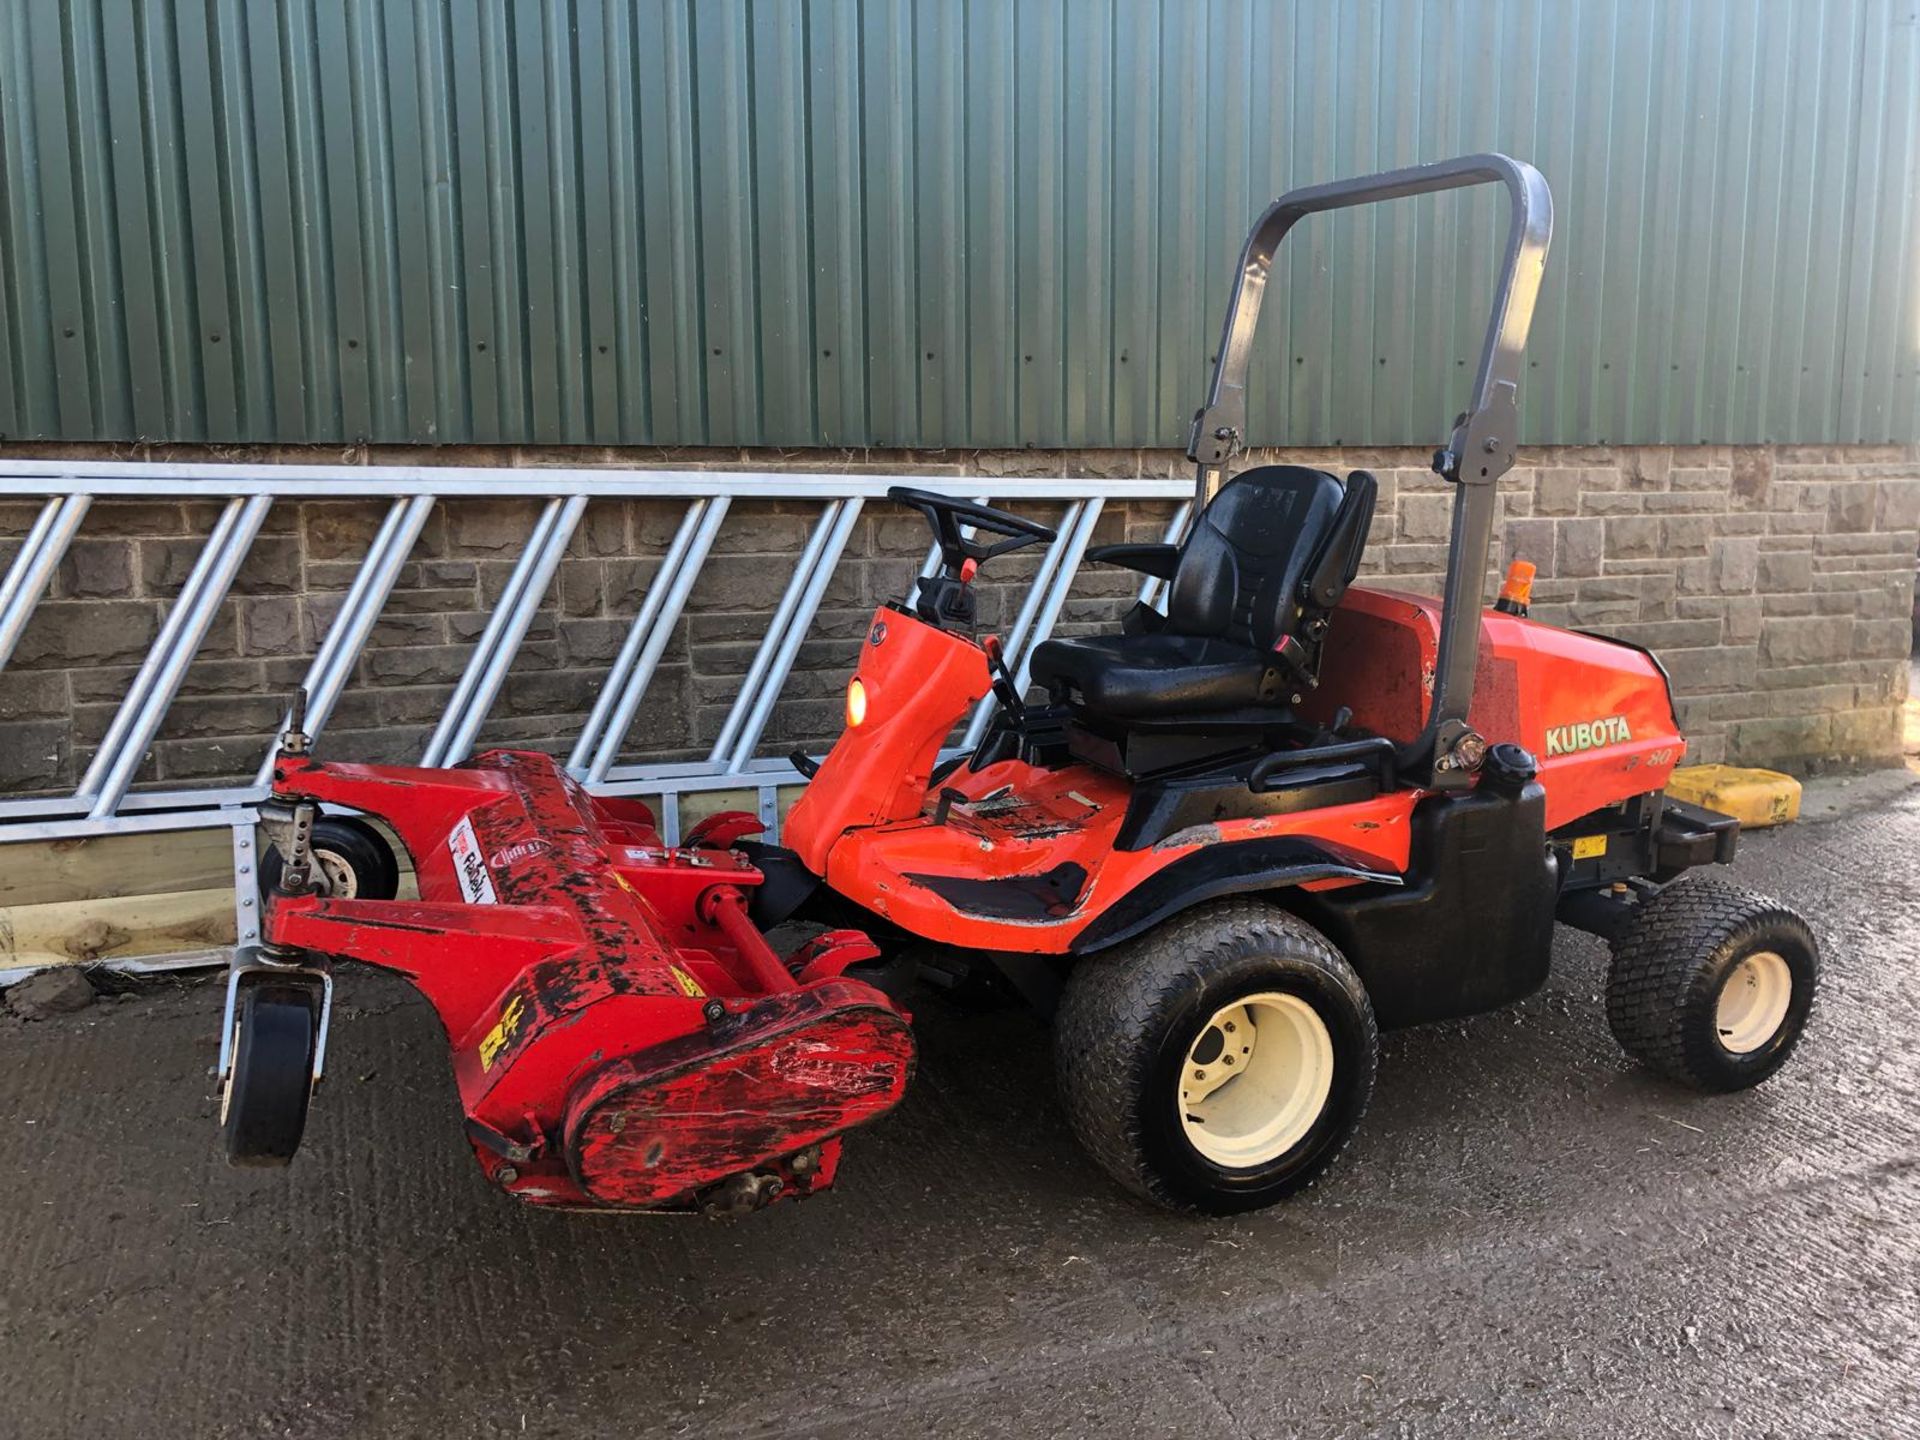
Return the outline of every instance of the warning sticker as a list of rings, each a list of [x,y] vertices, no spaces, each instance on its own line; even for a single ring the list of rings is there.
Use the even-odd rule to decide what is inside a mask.
[[[704,998],[706,992],[692,976],[678,966],[670,965],[669,969],[673,978],[685,995],[691,998]]]
[[[495,1025],[482,1040],[479,1047],[479,1054],[484,1072],[490,1071],[501,1050],[509,1044],[518,1033],[524,1010],[523,1001],[517,994],[508,1001]]]
[[[1608,847],[1608,837],[1604,835],[1591,835],[1575,838],[1572,847],[1572,858],[1578,861],[1605,855]]]
[[[449,836],[448,844],[456,875],[466,900],[475,904],[497,904],[497,897],[486,863],[470,819],[464,816]]]

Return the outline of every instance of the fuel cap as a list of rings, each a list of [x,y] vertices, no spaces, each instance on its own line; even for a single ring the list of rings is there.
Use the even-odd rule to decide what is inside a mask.
[[[1480,772],[1480,783],[1504,793],[1516,793],[1537,776],[1538,764],[1531,752],[1516,743],[1502,742],[1490,746],[1485,753]]]

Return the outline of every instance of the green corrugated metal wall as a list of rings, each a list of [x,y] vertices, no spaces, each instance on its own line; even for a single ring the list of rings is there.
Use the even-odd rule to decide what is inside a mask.
[[[1560,213],[1523,403],[1533,442],[1920,440],[1920,0],[1023,0],[0,0],[0,434],[7,438],[1087,446],[1179,443],[1200,396],[1233,256],[1257,208],[1286,186],[1495,146],[1533,160],[1551,179]],[[1269,306],[1253,390],[1255,438],[1299,444],[1431,442],[1470,375],[1494,244],[1495,202],[1444,197],[1307,227]]]

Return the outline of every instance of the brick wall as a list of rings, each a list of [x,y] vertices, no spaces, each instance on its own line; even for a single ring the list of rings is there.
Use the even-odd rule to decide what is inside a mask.
[[[1603,630],[1657,649],[1672,671],[1693,758],[1808,766],[1897,756],[1920,508],[1920,451],[1866,447],[1529,450],[1508,482],[1491,578],[1513,557],[1538,564],[1535,615],[1556,623]],[[217,513],[208,503],[98,503],[29,627],[0,692],[0,789],[16,793],[72,787]],[[318,499],[275,507],[141,774],[147,782],[247,778],[368,545],[383,506]],[[434,513],[329,729],[324,754],[375,760],[412,759],[439,715],[537,512],[533,501],[452,502]],[[482,740],[567,749],[682,512],[677,501],[590,505]],[[711,745],[816,512],[805,504],[736,504],[629,736],[627,757],[692,758]],[[838,728],[843,680],[873,606],[904,595],[926,549],[920,518],[879,502],[867,507],[777,710],[765,749],[824,741]],[[348,461],[835,469],[950,476],[1186,474],[1173,452],[481,452],[352,450]],[[1450,498],[1419,452],[1346,450],[1257,455],[1379,473],[1382,498],[1364,569],[1378,583],[1434,592],[1444,567]],[[1132,600],[1137,578],[1087,566],[1062,617],[1059,634],[1109,627]],[[1026,554],[998,563],[981,591],[984,624],[1009,625],[1034,559]],[[1094,542],[1159,538],[1169,505],[1109,507]],[[38,507],[0,503],[0,532],[9,558]],[[339,453],[245,452],[243,457],[339,461]],[[92,450],[93,458],[145,458],[149,452]]]

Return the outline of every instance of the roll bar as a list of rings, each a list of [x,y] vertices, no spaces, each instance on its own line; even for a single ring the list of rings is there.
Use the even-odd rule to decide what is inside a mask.
[[[1448,445],[1434,454],[1433,468],[1456,487],[1435,681],[1428,721],[1420,736],[1403,747],[1402,770],[1423,772],[1420,783],[1447,790],[1469,785],[1483,746],[1466,724],[1475,674],[1481,603],[1499,480],[1514,464],[1518,417],[1517,384],[1551,234],[1552,202],[1546,179],[1532,166],[1504,155],[1487,153],[1293,190],[1273,202],[1256,222],[1245,244],[1227,310],[1206,405],[1195,414],[1187,454],[1197,467],[1197,503],[1204,507],[1224,481],[1225,465],[1243,448],[1246,423],[1246,371],[1268,276],[1279,245],[1297,222],[1311,214],[1483,184],[1502,184],[1509,198],[1509,224],[1504,256],[1468,411],[1457,418]]]

